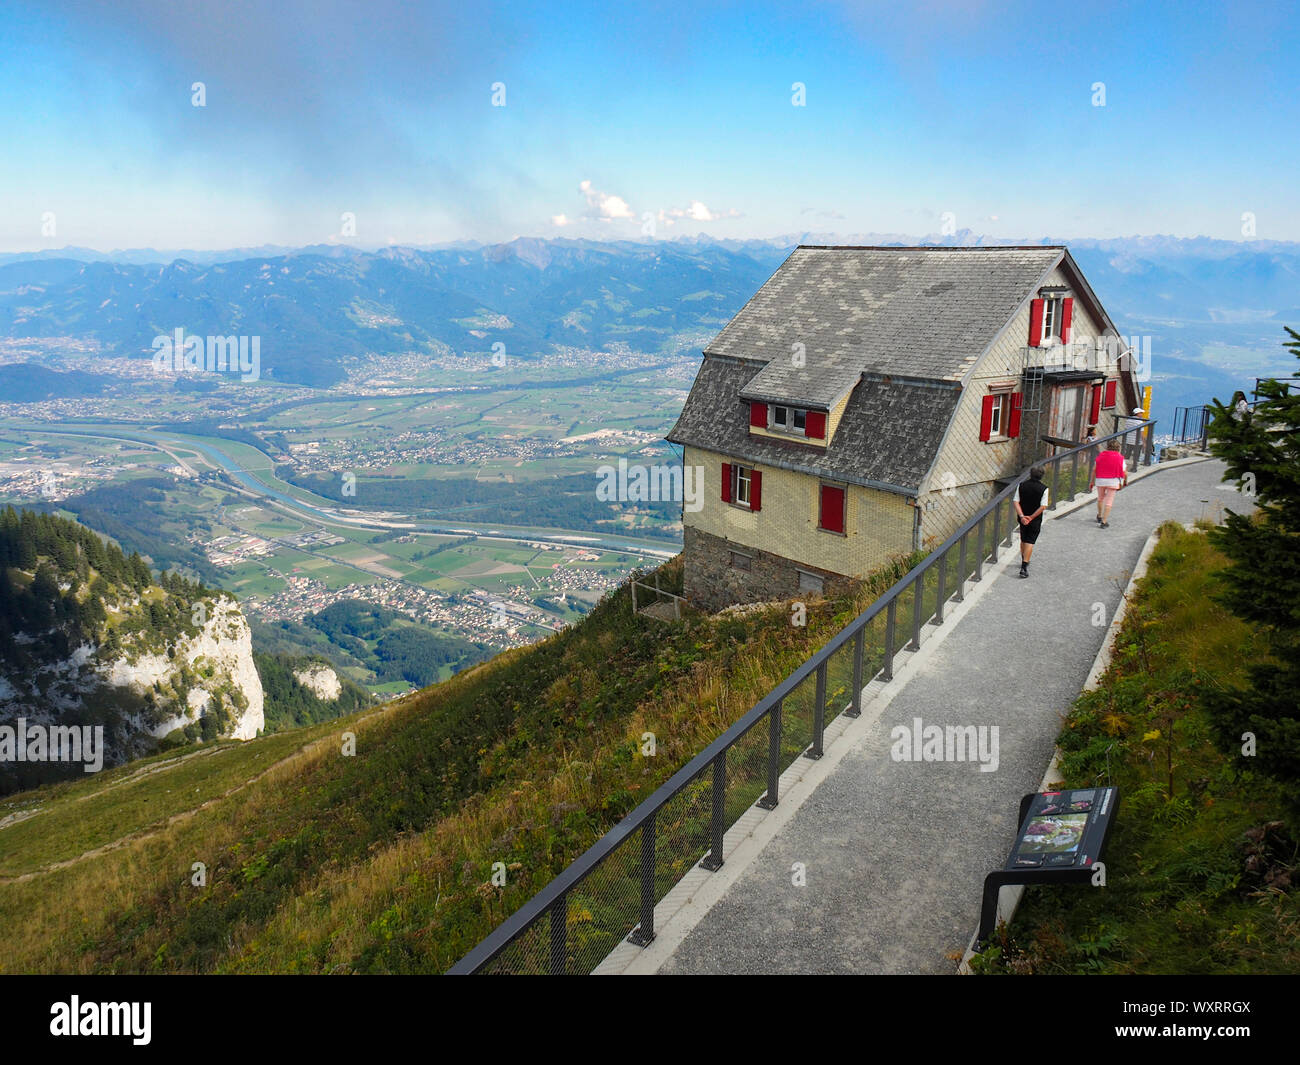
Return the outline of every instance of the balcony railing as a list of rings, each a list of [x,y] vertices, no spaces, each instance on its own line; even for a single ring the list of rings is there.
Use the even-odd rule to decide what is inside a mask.
[[[837,716],[860,717],[864,680],[891,681],[898,652],[918,649],[931,627],[942,626],[949,603],[963,601],[968,583],[982,580],[985,568],[1011,540],[1015,525],[1014,496],[1022,474],[786,679],[659,788],[450,969],[450,973],[580,974],[593,972],[622,942],[644,947],[655,939],[655,906],[694,867],[715,872],[722,864],[726,831],[755,807],[767,811],[779,805],[781,774],[799,757],[821,758],[828,726]],[[1154,421],[1146,421],[1043,460],[1054,509],[1087,487],[1093,455],[1111,440],[1131,464],[1151,464]]]

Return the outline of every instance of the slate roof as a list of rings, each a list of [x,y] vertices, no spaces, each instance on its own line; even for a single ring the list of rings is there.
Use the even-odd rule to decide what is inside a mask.
[[[839,247],[799,246],[708,346],[704,354],[729,356],[762,364],[738,393],[742,398],[829,410],[865,372],[959,382],[1036,285],[1064,254],[1061,246],[962,248],[920,247]],[[804,344],[805,366],[795,367],[790,352],[795,343]]]
[[[915,496],[935,456],[962,393],[955,385],[942,386],[869,377],[860,383],[849,400],[837,431],[826,449],[749,435],[748,406],[739,393],[754,374],[753,363],[706,356],[676,425],[666,437],[670,441],[765,465]]]

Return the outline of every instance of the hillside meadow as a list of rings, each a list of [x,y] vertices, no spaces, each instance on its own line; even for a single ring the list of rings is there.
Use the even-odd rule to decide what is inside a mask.
[[[809,602],[806,627],[795,627],[785,606],[708,617],[692,612],[673,625],[631,613],[628,584],[605,597],[584,621],[539,643],[509,652],[408,697],[340,719],[239,744],[224,744],[163,756],[42,791],[10,796],[0,806],[0,972],[165,972],[431,973],[445,970],[856,615],[915,560],[902,559],[848,596]],[[680,559],[657,571],[663,588],[681,588]],[[491,884],[492,865],[507,867],[505,887]],[[641,755],[645,732],[657,737],[654,757]],[[344,755],[346,732],[355,736],[355,755]]]

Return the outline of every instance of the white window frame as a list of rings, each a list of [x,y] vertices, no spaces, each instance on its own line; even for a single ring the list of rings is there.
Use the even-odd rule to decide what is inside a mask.
[[[1040,337],[1040,344],[1053,336],[1059,337],[1061,316],[1063,312],[1063,298],[1058,296],[1043,297],[1044,301],[1042,324],[1042,329]]]
[[[993,417],[990,424],[989,441],[1010,439],[1007,431],[1011,415],[1011,397],[1014,391],[1014,385],[992,386],[990,393],[996,401],[993,410]]]
[[[751,478],[752,468],[742,466],[738,464],[732,464],[732,487],[731,500],[733,504],[752,510],[752,482]],[[743,484],[744,498],[740,497]]]
[[[769,409],[769,430],[795,436],[802,437],[806,435],[806,423],[807,409],[794,407],[784,404],[770,404]],[[784,412],[785,416],[784,421],[778,419],[777,410]]]

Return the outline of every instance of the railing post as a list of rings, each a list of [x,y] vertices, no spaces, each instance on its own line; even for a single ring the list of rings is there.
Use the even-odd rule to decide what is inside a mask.
[[[859,717],[861,713],[861,696],[863,685],[865,630],[865,625],[859,628],[854,640],[853,677],[852,701],[849,707],[845,712],[846,716],[853,718]]]
[[[641,889],[640,923],[628,938],[629,942],[642,947],[648,946],[654,939],[655,875],[656,827],[657,810],[650,814],[641,827],[641,850],[640,867]]]
[[[724,749],[713,761],[711,800],[711,850],[699,864],[707,870],[715,871],[723,866],[723,849],[725,826],[726,759],[728,749]]]
[[[1059,499],[1059,482],[1060,468],[1061,464],[1059,459],[1055,459],[1052,464],[1053,468],[1051,494],[1048,510],[1055,510]]]
[[[1153,425],[1149,425],[1146,430],[1144,465],[1148,466],[1152,465],[1154,445],[1154,438]],[[1203,444],[1202,450],[1206,450]]]
[[[960,537],[958,580],[956,592],[956,598],[958,602],[964,601],[964,592],[967,576],[966,561],[967,557],[966,548],[969,532]]]
[[[882,674],[884,680],[889,681],[893,679],[893,662],[895,646],[895,635],[897,596],[889,600],[886,611],[886,625],[884,655]]]
[[[1076,450],[1072,456],[1072,462],[1070,486],[1071,486],[1071,501],[1074,498],[1078,491],[1077,485],[1078,481],[1077,473],[1079,454]]]
[[[907,649],[914,651],[919,650],[920,644],[921,614],[923,603],[926,571],[922,570],[913,581],[914,605],[913,603],[912,637]]]
[[[549,906],[550,941],[549,962],[549,975],[565,975],[567,971],[567,893],[561,895]]]
[[[770,729],[769,734],[768,779],[767,794],[756,804],[761,808],[769,810],[773,809],[778,805],[780,741],[783,700],[779,700],[769,714]]]
[[[938,569],[936,599],[935,625],[942,625],[944,620],[944,609],[946,598],[946,569],[948,552],[944,552],[936,564]]]
[[[1001,536],[1000,532],[1002,503],[1000,503],[993,508],[993,530],[991,554],[991,560],[993,564],[997,564],[999,557],[999,548]]]
[[[985,554],[984,549],[984,525],[987,515],[981,517],[977,523],[977,542],[975,570],[974,574],[971,578],[973,582],[978,582],[982,580],[982,571]]]
[[[819,666],[816,672],[814,717],[813,728],[813,741],[809,749],[804,752],[807,757],[817,760],[823,756],[823,749],[825,718],[825,708],[827,673],[827,662],[823,661]]]

